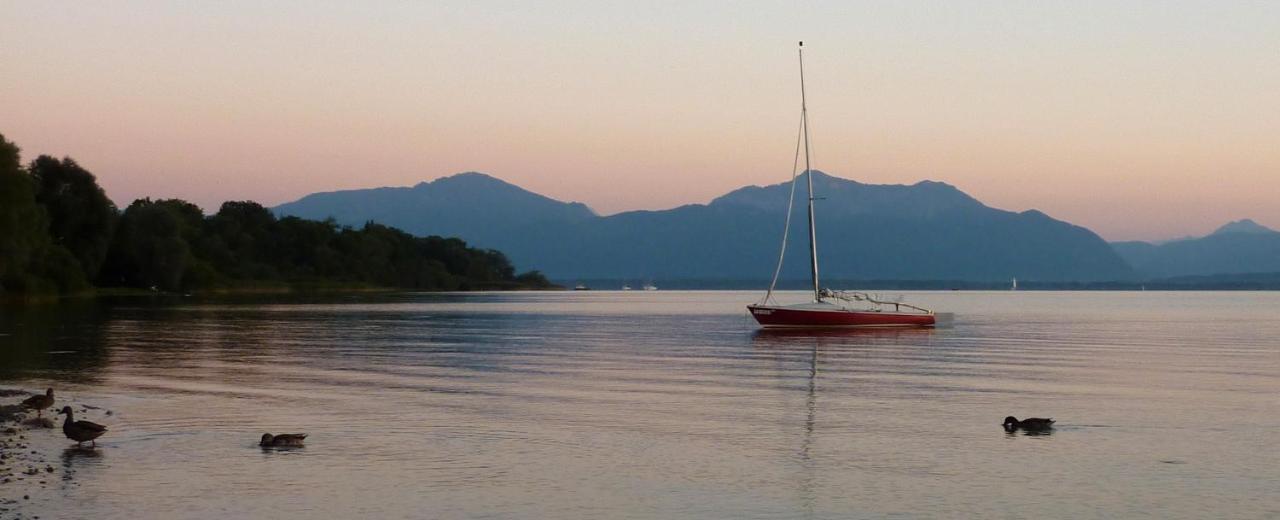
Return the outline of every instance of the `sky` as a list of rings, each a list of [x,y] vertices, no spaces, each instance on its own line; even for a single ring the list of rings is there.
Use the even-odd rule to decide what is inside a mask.
[[[22,146],[25,161],[41,154],[72,157],[96,175],[110,197],[122,206],[141,196],[186,198],[213,212],[222,201],[252,199],[272,206],[317,191],[407,185],[465,171],[482,171],[555,199],[584,202],[601,214],[701,203],[743,185],[772,184],[789,180],[799,114],[796,42],[803,39],[815,169],[863,182],[905,184],[931,179],[950,183],[991,206],[1016,211],[1032,209],[1090,228],[1109,240],[1155,240],[1207,233],[1228,221],[1246,217],[1280,229],[1280,2],[803,2],[593,1],[571,2],[240,2],[81,2],[0,0],[0,134]]]

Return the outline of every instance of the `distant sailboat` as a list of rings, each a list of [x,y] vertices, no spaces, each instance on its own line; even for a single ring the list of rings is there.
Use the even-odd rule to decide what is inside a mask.
[[[654,291],[658,290],[658,287],[651,282],[644,284],[642,288],[645,291]]]
[[[811,170],[803,69],[803,41],[800,48],[801,123],[805,157],[805,175],[808,186],[808,220],[810,267],[814,301],[800,304],[782,305],[773,303],[772,298],[785,255],[787,236],[790,227],[791,205],[789,201],[779,261],[769,290],[761,301],[746,307],[760,325],[767,327],[811,328],[816,327],[933,327],[937,320],[933,311],[898,301],[884,301],[864,292],[836,291],[820,288],[814,210],[813,170]],[[799,177],[793,169],[791,202],[794,200],[795,184]],[[799,158],[799,146],[797,146],[796,164]]]
[[[624,284],[621,288],[622,291],[631,291],[632,289],[632,287],[626,284]]]
[[[1012,284],[1010,290],[1012,291],[1016,291],[1018,290],[1018,286],[1017,279],[1015,276],[1013,279],[1012,277]]]

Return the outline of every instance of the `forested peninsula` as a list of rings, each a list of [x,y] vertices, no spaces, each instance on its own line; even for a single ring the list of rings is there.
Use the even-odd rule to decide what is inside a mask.
[[[370,222],[358,228],[294,217],[279,218],[255,201],[224,202],[215,214],[205,215],[198,206],[179,199],[138,199],[121,212],[97,183],[93,175],[70,158],[38,157],[23,167],[19,147],[0,135],[0,300],[18,300],[95,293],[100,287],[172,292],[216,292],[379,288],[435,291],[554,288],[537,270],[517,275],[509,259],[500,251],[472,248],[459,238],[417,237],[394,228]]]

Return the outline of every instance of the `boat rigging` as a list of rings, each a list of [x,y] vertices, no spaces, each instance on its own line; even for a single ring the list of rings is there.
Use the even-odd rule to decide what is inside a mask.
[[[781,306],[773,301],[773,295],[783,264],[795,195],[795,187],[798,176],[796,172],[801,147],[798,141],[792,176],[792,182],[780,254],[773,279],[765,296],[760,302],[746,306],[759,324],[766,327],[930,327],[937,324],[937,315],[931,310],[898,301],[883,300],[864,292],[850,291],[835,291],[821,287],[817,251],[816,221],[814,203],[816,199],[814,190],[804,77],[803,42],[800,42],[799,54],[801,99],[801,125],[798,140],[802,141],[805,163],[804,174],[807,186],[807,207],[810,269],[813,295],[813,302]]]

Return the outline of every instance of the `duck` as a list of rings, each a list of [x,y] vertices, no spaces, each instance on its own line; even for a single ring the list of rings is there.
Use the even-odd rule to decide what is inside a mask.
[[[38,418],[42,416],[42,410],[53,406],[55,402],[54,395],[54,390],[49,387],[44,395],[34,395],[24,400],[21,404],[25,409],[37,411]]]
[[[1019,429],[1026,431],[1044,431],[1052,429],[1052,426],[1055,421],[1051,418],[1029,418],[1019,421],[1015,416],[1009,416],[1004,419],[1003,426],[1006,430],[1011,431]]]
[[[264,433],[261,438],[259,445],[263,447],[302,447],[307,434],[303,433],[285,434],[273,435],[269,433]]]
[[[62,426],[64,434],[67,438],[77,441],[77,446],[81,447],[83,442],[92,442],[92,447],[96,448],[96,443],[95,439],[104,434],[108,430],[105,426],[85,420],[75,420],[70,406],[64,406],[58,414],[65,414],[66,418]]]

